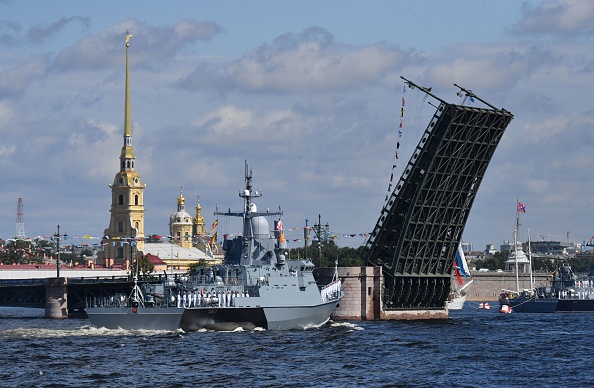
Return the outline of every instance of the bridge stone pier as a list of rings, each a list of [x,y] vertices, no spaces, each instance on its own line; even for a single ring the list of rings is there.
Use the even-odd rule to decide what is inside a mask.
[[[342,282],[342,288],[345,292],[345,296],[330,317],[335,320],[365,321],[382,320],[411,320],[434,319],[448,319],[448,313],[444,306],[440,308],[410,309],[389,310],[383,309],[382,290],[384,286],[384,276],[380,267],[361,266],[363,267],[338,267],[338,275]],[[314,273],[321,283],[327,282],[331,278],[334,268],[315,269]]]
[[[46,293],[45,316],[46,318],[57,319],[64,319],[68,318],[68,308],[67,297],[68,291],[67,282],[67,278],[61,277],[57,278],[47,278],[46,287]]]

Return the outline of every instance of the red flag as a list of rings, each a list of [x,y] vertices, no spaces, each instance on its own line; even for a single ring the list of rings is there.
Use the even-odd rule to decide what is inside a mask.
[[[460,275],[460,273],[458,267],[453,267],[455,268],[455,272],[458,282],[460,286],[463,284],[463,281]]]

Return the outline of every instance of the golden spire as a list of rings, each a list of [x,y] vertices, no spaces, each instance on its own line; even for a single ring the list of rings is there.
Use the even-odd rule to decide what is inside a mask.
[[[125,76],[126,80],[125,91],[125,106],[124,129],[124,144],[122,148],[120,157],[121,163],[120,171],[133,170],[135,155],[131,139],[132,135],[131,122],[130,95],[129,61],[128,56],[129,40],[132,35],[127,30],[125,39],[126,49],[126,63]]]
[[[129,67],[128,55],[129,41],[132,35],[126,30],[126,36],[125,40],[126,46],[126,67],[125,72],[126,70],[125,78],[126,76],[125,95],[125,107],[124,130],[124,136],[132,136],[131,129],[131,122],[130,99],[130,90]]]

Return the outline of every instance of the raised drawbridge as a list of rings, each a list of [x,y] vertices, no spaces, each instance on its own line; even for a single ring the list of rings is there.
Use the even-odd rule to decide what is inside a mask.
[[[403,78],[411,89],[418,88],[438,102],[436,110],[431,119],[393,191],[382,209],[376,225],[367,242],[369,253],[366,264],[383,267],[384,283],[382,298],[384,310],[421,310],[444,309],[450,290],[450,283],[457,247],[460,242],[470,210],[489,163],[506,128],[513,118],[512,114],[504,109],[498,109],[478,97],[471,91],[456,85],[460,90],[459,94],[481,102],[486,108],[450,104],[430,93],[430,89],[421,87]]]

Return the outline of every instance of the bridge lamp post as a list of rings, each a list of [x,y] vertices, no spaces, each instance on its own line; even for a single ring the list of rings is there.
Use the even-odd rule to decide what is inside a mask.
[[[57,233],[53,235],[56,239],[57,253],[57,278],[61,277],[60,276],[60,238],[62,237],[66,238],[68,234],[60,234],[60,225],[57,225]]]

